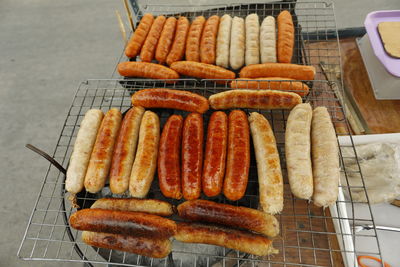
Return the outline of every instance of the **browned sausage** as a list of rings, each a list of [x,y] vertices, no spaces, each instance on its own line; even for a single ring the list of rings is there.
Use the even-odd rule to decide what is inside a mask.
[[[154,20],[154,18],[152,14],[148,13],[144,14],[138,26],[132,36],[127,46],[126,45],[125,53],[127,57],[132,58],[136,57],[138,55],[141,48],[146,39]]]
[[[281,63],[266,63],[260,64],[250,65],[242,68],[240,72],[240,78],[252,78],[273,77],[277,77],[290,78],[298,80],[313,80],[316,72],[315,67],[311,66],[291,64]]]
[[[164,80],[171,79],[179,79],[179,74],[175,71],[165,66],[158,64],[143,62],[123,62],[118,64],[118,71],[121,76],[130,77],[141,77],[155,79],[160,79]],[[165,81],[168,83],[173,83],[173,81]]]
[[[221,67],[209,64],[202,63],[190,61],[179,61],[171,64],[171,68],[180,74],[193,77],[205,79],[235,79],[235,73]],[[225,83],[225,81],[216,81],[219,83]]]
[[[82,231],[82,239],[87,245],[108,249],[118,250],[141,255],[149,257],[158,258],[163,258],[169,255],[173,247],[169,239],[159,239],[116,234],[104,233],[99,233],[87,231]]]
[[[190,92],[182,90],[169,89],[161,88],[155,88],[153,89],[145,89],[138,91],[132,95],[132,104],[140,106],[147,108],[168,108],[188,111],[193,112],[203,113],[207,111],[209,107],[207,99],[197,94]]]
[[[215,245],[224,247],[260,256],[264,256],[278,252],[272,247],[272,241],[264,236],[243,231],[215,226],[187,223],[178,223],[178,230],[175,239],[187,243],[199,243]]]
[[[184,198],[188,200],[199,198],[201,193],[201,178],[203,158],[203,138],[204,134],[203,125],[203,117],[198,113],[190,113],[186,118],[184,122],[182,137],[182,189]]]
[[[204,194],[209,197],[217,196],[221,192],[223,184],[223,180],[225,172],[228,131],[228,117],[224,112],[218,111],[212,114],[209,121],[208,126],[206,146],[202,180],[202,186]]]
[[[128,235],[163,238],[167,238],[173,236],[176,232],[176,223],[171,220],[155,215],[140,212],[122,211],[99,209],[93,208],[95,209],[83,209],[76,212],[70,216],[69,221],[71,227],[80,230]]]
[[[192,221],[197,221],[221,224],[228,226],[241,228],[253,231],[270,237],[274,237],[279,234],[279,224],[277,220],[274,216],[255,209],[218,203],[206,200],[190,200],[192,201],[187,201],[181,204],[177,207],[179,216]]]
[[[130,211],[143,212],[157,215],[162,216],[170,216],[174,213],[173,206],[169,203],[164,201],[153,199],[147,199],[125,198],[102,198],[95,201],[91,207],[92,208],[125,211]]]
[[[166,21],[159,40],[156,50],[155,58],[162,64],[166,61],[167,56],[170,51],[171,46],[174,38],[175,33],[176,23],[177,21],[175,17],[169,17]]]
[[[230,111],[228,122],[228,141],[227,156],[226,171],[223,189],[224,194],[229,200],[233,201],[241,199],[244,195],[247,187],[250,161],[250,137],[248,120],[245,112],[239,110]]]
[[[142,61],[146,62],[150,62],[153,60],[156,49],[157,44],[159,39],[166,20],[167,19],[163,16],[158,16],[154,21],[151,27],[143,46],[141,50],[140,57]]]
[[[302,99],[299,95],[295,93],[282,91],[272,90],[253,90],[240,89],[236,90],[232,90],[226,91],[212,95],[209,98],[210,106],[214,109],[248,108],[257,109],[290,109],[301,103],[302,103]]]
[[[115,140],[117,139],[122,117],[121,112],[115,108],[111,108],[106,114],[103,119],[99,130],[96,139],[91,155],[87,171],[85,177],[84,185],[87,191],[91,193],[96,193],[101,190],[104,186],[109,173],[114,147]]]
[[[206,19],[202,16],[199,16],[193,21],[189,29],[189,30],[186,42],[186,60],[199,62],[200,60],[200,42],[201,36]]]
[[[181,183],[180,154],[181,140],[183,120],[182,116],[178,115],[171,115],[168,119],[163,129],[160,140],[158,163],[158,176],[160,189],[164,196],[171,198],[178,199],[182,197]]]
[[[177,23],[175,37],[170,51],[167,57],[166,61],[168,65],[170,65],[174,62],[182,60],[185,52],[186,43],[186,39],[188,34],[189,28],[190,23],[186,17],[180,17]]]
[[[135,156],[140,124],[145,110],[141,107],[132,107],[126,114],[122,122],[120,132],[115,147],[112,159],[110,174],[109,181],[110,179],[110,189],[115,194],[123,194],[128,188],[131,171]]]
[[[200,45],[200,58],[202,63],[213,64],[215,64],[216,54],[216,40],[218,32],[219,22],[219,17],[216,15],[212,15],[214,16],[209,17],[205,23],[201,38]]]

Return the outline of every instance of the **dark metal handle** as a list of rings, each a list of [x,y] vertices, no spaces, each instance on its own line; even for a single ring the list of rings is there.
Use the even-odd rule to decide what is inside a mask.
[[[66,174],[66,171],[64,167],[60,164],[53,158],[50,155],[36,147],[30,144],[26,144],[25,147],[33,151],[41,156],[47,160],[59,170],[64,174]]]

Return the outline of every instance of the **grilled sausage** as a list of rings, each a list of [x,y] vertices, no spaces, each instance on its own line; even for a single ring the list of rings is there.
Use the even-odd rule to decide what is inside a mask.
[[[174,38],[176,25],[177,21],[175,17],[169,17],[166,21],[160,37],[159,41],[157,45],[155,56],[156,60],[158,60],[161,65],[165,62],[171,47]]]
[[[334,127],[331,120],[330,116],[326,107],[318,107],[313,110],[313,113],[311,131],[313,178],[314,176],[314,188],[313,201],[316,206],[325,208],[335,203],[338,196],[338,189],[340,176],[339,157],[339,151]]]
[[[267,77],[265,78],[250,79],[244,78],[240,78],[235,80],[230,83],[230,87],[235,89],[239,88],[246,89],[268,89],[275,90],[290,91],[296,93],[301,96],[307,95],[309,91],[309,87],[304,83],[292,79],[276,77]]]
[[[96,138],[96,139],[91,155],[88,167],[85,178],[84,184],[86,191],[92,193],[96,193],[101,190],[104,186],[109,173],[114,147],[115,142],[117,138],[121,122],[121,113],[118,109],[112,108],[106,114],[102,122]]]
[[[92,204],[91,208],[104,209],[111,210],[126,211],[143,212],[157,215],[162,216],[170,216],[174,213],[172,205],[167,202],[159,200],[153,199],[146,199],[124,198],[102,198],[97,200]]]
[[[181,115],[171,115],[168,119],[163,129],[161,136],[159,148],[158,169],[158,176],[160,189],[164,196],[171,198],[179,199],[182,197],[181,182],[180,157],[180,152],[182,131],[183,119]]]
[[[187,243],[200,243],[220,246],[259,256],[266,256],[277,252],[272,246],[272,241],[264,236],[243,231],[215,226],[187,223],[178,223],[178,230],[175,239]]]
[[[233,201],[241,199],[244,195],[247,187],[250,161],[250,138],[248,121],[245,112],[238,110],[234,110],[230,112],[228,122],[228,140],[227,157],[226,170],[223,190],[224,194],[229,200]]]
[[[224,112],[218,111],[212,114],[209,121],[208,126],[206,145],[202,179],[202,185],[203,191],[206,196],[211,197],[219,195],[222,189],[225,171],[227,147],[228,129],[228,117]]]
[[[260,32],[260,47],[261,63],[273,63],[277,62],[276,42],[276,38],[275,19],[273,16],[267,16],[263,21],[261,25]]]
[[[239,90],[233,90],[221,92],[210,96],[209,99],[210,106],[214,109],[246,108],[259,109],[290,109],[298,104],[302,103],[301,97],[296,93],[273,90],[248,90],[243,89]]]
[[[179,74],[175,71],[167,67],[158,64],[143,62],[123,62],[118,64],[118,71],[121,76],[130,77],[141,77],[155,79],[160,79],[164,80],[171,79],[179,79]],[[166,83],[173,83],[173,81],[166,81]]]
[[[199,62],[200,60],[200,41],[204,25],[206,20],[203,16],[198,16],[192,23],[189,29],[188,35],[186,41],[186,60]]]
[[[175,62],[171,64],[171,68],[180,74],[198,78],[207,79],[235,79],[235,73],[231,71],[225,69],[214,65],[196,62],[188,61],[178,61],[180,62]],[[219,83],[225,83],[225,81],[216,81]]]
[[[261,211],[249,208],[218,203],[206,200],[190,200],[192,201],[187,201],[181,204],[177,207],[179,216],[185,219],[193,221],[215,223],[228,226],[241,228],[253,231],[270,237],[274,237],[279,234],[279,224],[277,220],[274,216]]]
[[[201,180],[203,157],[203,138],[204,134],[203,125],[203,117],[198,113],[190,113],[186,118],[183,125],[182,142],[182,187],[183,197],[188,200],[199,198],[201,193]]]
[[[245,58],[246,66],[260,63],[260,55],[259,38],[260,28],[258,15],[254,13],[255,14],[250,14],[246,17],[245,22],[246,45],[245,54]]]
[[[186,43],[186,39],[188,34],[190,24],[187,18],[181,16],[178,20],[177,24],[176,29],[175,37],[170,51],[167,57],[166,62],[169,66],[170,65],[174,62],[182,60],[185,52]]]
[[[92,109],[87,111],[81,123],[74,146],[69,165],[66,176],[65,187],[67,191],[74,194],[78,193],[83,190],[85,176],[88,166],[90,158],[95,142],[97,134],[99,128],[104,115],[102,111],[97,109]]]
[[[290,78],[298,80],[313,80],[316,72],[314,66],[309,66],[292,64],[274,63],[265,63],[263,64],[257,64],[245,67],[241,69],[240,74],[240,78],[249,78],[272,77],[279,77]]]
[[[280,213],[283,208],[283,180],[278,150],[276,145],[276,141],[271,127],[267,119],[261,114],[254,112],[252,112],[249,117],[249,121],[254,147],[257,164],[260,203],[263,211],[272,214]]]
[[[167,19],[163,16],[158,16],[154,21],[152,25],[145,41],[141,50],[140,57],[143,62],[150,62],[153,60],[157,45],[158,42],[163,28],[166,20]]]
[[[180,90],[169,89],[161,88],[156,88],[152,89],[144,89],[136,92],[132,97],[132,104],[135,105],[142,106],[146,108],[168,108],[188,111],[193,112],[203,113],[207,111],[209,107],[207,99],[197,94],[186,91]]]
[[[216,15],[212,15],[214,16],[209,17],[205,23],[201,38],[200,45],[200,59],[202,63],[211,64],[215,64],[216,54],[216,40],[218,31],[219,21],[219,17]]]
[[[230,46],[231,30],[232,18],[230,15],[226,14],[221,17],[219,26],[217,39],[216,58],[216,65],[217,65],[224,68],[228,68],[229,66],[229,52]]]
[[[160,138],[160,124],[158,116],[154,112],[146,111],[143,116],[140,126],[138,146],[135,160],[133,164],[131,174],[130,176],[129,189],[131,196],[139,198],[143,198],[147,195],[154,177],[157,161],[159,140]]]
[[[128,189],[130,176],[133,163],[135,157],[140,125],[144,111],[143,107],[132,107],[126,114],[122,122],[121,127],[114,151],[112,159],[110,174],[110,189],[115,194],[122,194]]]
[[[72,214],[69,219],[69,224],[75,229],[96,232],[112,233],[115,234],[130,235],[147,237],[168,238],[176,234],[176,223],[173,221],[159,216],[140,212],[123,211],[109,210],[92,208],[90,209],[82,209]]]
[[[310,134],[312,115],[312,109],[309,103],[304,103],[296,106],[290,113],[287,119],[285,138],[285,149],[286,163],[288,174],[288,178],[291,190],[291,191],[295,197],[303,199],[311,199],[313,192],[313,180],[310,149],[311,150]]]
[[[286,9],[278,15],[277,20],[278,33],[277,48],[278,62],[283,63],[290,63],[293,54],[294,40],[294,27],[292,17],[290,13]]]
[[[232,69],[236,70],[240,68],[244,65],[245,59],[245,28],[244,19],[239,17],[234,17],[232,21],[231,32],[230,51],[229,53],[230,57],[229,62],[230,60],[230,65]]]
[[[147,13],[145,14],[144,14],[138,26],[132,36],[128,44],[125,49],[125,55],[130,58],[134,58],[138,55],[141,48],[146,39],[154,20],[154,18],[152,14]]]
[[[143,237],[139,237],[126,235],[103,233],[99,233],[87,231],[82,231],[82,241],[89,245],[102,248],[123,251],[130,253],[156,258],[163,258],[169,255],[173,247],[169,239],[159,239]]]

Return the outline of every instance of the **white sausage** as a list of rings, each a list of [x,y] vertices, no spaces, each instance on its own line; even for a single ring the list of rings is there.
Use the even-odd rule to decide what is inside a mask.
[[[260,204],[264,212],[272,214],[280,213],[283,208],[283,181],[280,163],[279,153],[276,145],[276,141],[271,127],[267,119],[261,113],[252,112],[249,117],[250,128],[252,136],[254,147],[257,164],[259,187]]]
[[[232,18],[230,15],[226,14],[225,15],[221,17],[218,32],[217,40],[216,59],[216,65],[226,68],[228,68],[229,64],[229,50],[230,46],[231,30]]]
[[[338,188],[340,176],[339,157],[338,145],[334,127],[330,118],[330,116],[326,107],[318,107],[314,109],[313,114],[311,131],[312,149],[312,158],[314,182],[314,189],[313,200],[315,205],[321,207],[326,207],[334,204],[338,196]]]
[[[242,18],[238,17],[234,17],[232,21],[231,31],[230,54],[230,64],[231,68],[236,70],[240,68],[244,65],[245,45],[245,32],[244,21]]]
[[[267,16],[263,21],[261,25],[260,32],[260,45],[261,63],[275,63],[277,62],[276,51],[276,37],[275,18],[271,16]]]
[[[260,62],[260,57],[259,36],[260,30],[259,19],[257,14],[251,14],[246,17],[245,23],[246,41],[245,59],[246,65],[246,66],[254,64],[259,64]]]
[[[302,199],[311,199],[313,192],[313,180],[310,151],[311,149],[310,134],[312,114],[312,107],[307,103],[296,105],[288,116],[285,135],[285,146],[286,162],[288,173],[289,182],[293,195]]]
[[[147,194],[153,181],[157,163],[158,150],[160,135],[160,124],[158,116],[154,112],[146,111],[143,116],[140,126],[139,134],[139,138],[136,156],[132,169],[130,178],[129,189],[131,196],[139,198],[144,198]]]
[[[81,123],[74,146],[69,165],[66,176],[65,186],[67,191],[74,194],[78,193],[83,190],[84,184],[84,180],[89,162],[91,153],[96,139],[97,133],[104,115],[102,111],[97,109],[92,109],[87,111]]]

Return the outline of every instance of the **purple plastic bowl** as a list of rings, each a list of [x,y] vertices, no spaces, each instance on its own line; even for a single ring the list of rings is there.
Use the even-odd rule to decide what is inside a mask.
[[[365,20],[364,24],[372,47],[374,52],[377,57],[385,67],[389,73],[395,76],[400,77],[400,59],[392,57],[388,55],[384,48],[383,44],[378,31],[378,25],[380,22],[393,21],[400,21],[400,10],[389,10],[387,11],[375,11],[368,14]]]

